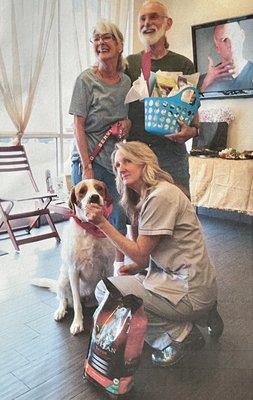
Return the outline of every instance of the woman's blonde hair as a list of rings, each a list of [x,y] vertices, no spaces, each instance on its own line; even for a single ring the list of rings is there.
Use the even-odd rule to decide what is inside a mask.
[[[104,33],[108,33],[112,34],[115,38],[116,42],[122,46],[122,50],[119,54],[117,66],[117,70],[119,71],[123,71],[125,67],[125,62],[122,56],[123,50],[124,40],[123,35],[117,26],[113,22],[105,20],[101,20],[93,27],[92,32],[92,36],[93,36],[97,33],[103,34]]]
[[[136,222],[136,213],[145,199],[150,188],[154,187],[161,181],[166,181],[172,183],[174,182],[170,174],[160,168],[157,158],[153,151],[146,144],[135,141],[130,142],[120,142],[115,145],[115,149],[112,155],[112,163],[114,172],[116,176],[116,181],[117,189],[121,197],[121,204],[131,219],[132,222]],[[128,159],[134,164],[139,165],[143,167],[140,188],[141,189],[140,194],[123,184],[121,177],[115,166],[115,156],[118,150]]]

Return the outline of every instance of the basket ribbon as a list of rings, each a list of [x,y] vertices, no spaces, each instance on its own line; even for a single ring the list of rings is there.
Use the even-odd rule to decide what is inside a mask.
[[[141,64],[141,68],[143,75],[144,78],[147,84],[147,86],[149,94],[150,94],[149,87],[149,81],[151,69],[151,51],[147,51],[142,54]]]

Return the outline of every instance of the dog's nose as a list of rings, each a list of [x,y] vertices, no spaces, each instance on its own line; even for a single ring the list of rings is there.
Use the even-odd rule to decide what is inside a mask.
[[[89,203],[93,203],[100,204],[100,199],[99,195],[95,194],[94,194],[92,195],[91,195],[89,199]]]

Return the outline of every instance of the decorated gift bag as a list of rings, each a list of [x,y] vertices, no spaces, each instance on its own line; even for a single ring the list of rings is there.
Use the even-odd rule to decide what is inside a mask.
[[[119,290],[106,278],[104,282],[109,293],[107,297],[99,306],[94,315],[94,324],[87,357],[85,361],[85,377],[90,381],[105,389],[108,394],[115,398],[128,392],[132,389],[134,382],[134,373],[139,363],[144,341],[144,337],[147,325],[147,318],[144,309],[142,299],[132,295],[123,296]]]

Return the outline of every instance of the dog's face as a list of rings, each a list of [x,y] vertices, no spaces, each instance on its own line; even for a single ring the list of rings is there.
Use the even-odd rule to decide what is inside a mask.
[[[70,194],[69,205],[70,208],[75,211],[76,215],[82,220],[86,220],[85,211],[87,204],[91,203],[95,203],[104,206],[102,205],[108,206],[112,204],[113,200],[108,191],[106,185],[102,182],[95,179],[85,179],[80,182],[75,186],[72,189]]]

